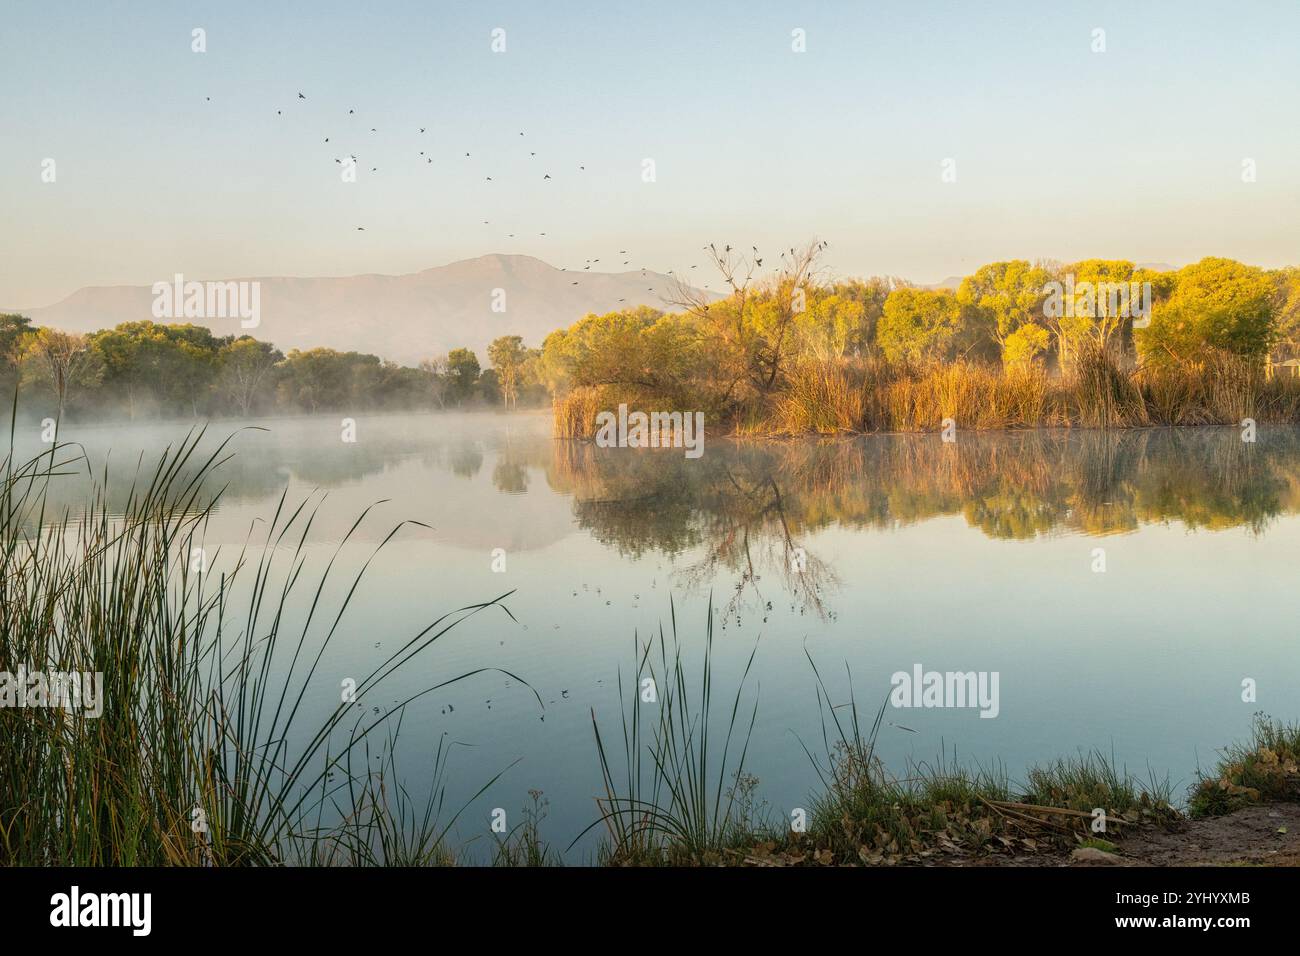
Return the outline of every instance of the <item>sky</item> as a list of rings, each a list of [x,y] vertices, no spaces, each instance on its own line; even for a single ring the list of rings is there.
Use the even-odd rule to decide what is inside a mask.
[[[708,241],[773,252],[817,238],[830,242],[822,264],[834,276],[895,275],[930,283],[1003,258],[1120,258],[1177,265],[1218,254],[1269,267],[1300,262],[1300,2],[1197,2],[731,2],[186,2],[2,0],[0,29],[0,308],[43,307],[86,285],[149,284],[179,272],[196,278],[406,273],[488,253],[528,253],[561,267],[684,269],[701,262]],[[358,156],[357,182],[343,183],[336,157]],[[206,30],[206,53],[192,51],[193,29]],[[505,52],[492,51],[495,29],[504,30]],[[1254,182],[1242,181],[1245,160],[1254,162]]]

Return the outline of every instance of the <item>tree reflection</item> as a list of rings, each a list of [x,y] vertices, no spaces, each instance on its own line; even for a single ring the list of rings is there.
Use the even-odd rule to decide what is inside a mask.
[[[1278,514],[1295,512],[1300,501],[1300,431],[1272,429],[1255,443],[1242,442],[1236,429],[1200,428],[1114,431],[1047,431],[963,434],[955,444],[927,435],[874,436],[836,441],[776,443],[714,443],[702,458],[690,461],[673,449],[598,448],[588,443],[555,441],[547,474],[553,489],[573,496],[576,521],[602,543],[634,558],[655,551],[672,556],[692,554],[677,570],[682,584],[703,586],[730,575],[734,589],[727,612],[750,600],[767,604],[763,583],[774,581],[805,608],[825,615],[825,595],[838,585],[834,570],[815,555],[814,536],[827,528],[890,529],[951,514],[993,539],[1023,540],[1050,534],[1112,535],[1132,532],[1144,524],[1180,522],[1190,529],[1242,528],[1261,534]]]

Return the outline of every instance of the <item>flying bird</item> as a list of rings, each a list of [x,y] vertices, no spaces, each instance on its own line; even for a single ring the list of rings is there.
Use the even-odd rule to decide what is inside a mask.
[[[297,97],[298,99],[302,99],[304,100],[306,99],[305,95],[300,92],[298,92]]]

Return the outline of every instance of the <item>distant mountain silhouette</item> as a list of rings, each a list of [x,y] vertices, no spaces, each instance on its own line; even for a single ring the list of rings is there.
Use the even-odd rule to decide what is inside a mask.
[[[964,277],[960,276],[950,276],[937,283],[927,286],[923,286],[923,288],[934,289],[945,289],[956,290],[960,285]]]
[[[486,367],[486,345],[499,335],[520,334],[528,346],[538,346],[547,333],[569,325],[591,312],[602,313],[645,304],[669,310],[663,299],[669,295],[673,277],[637,270],[614,273],[561,270],[531,256],[491,254],[405,275],[366,275],[312,278],[260,277],[260,326],[241,330],[239,319],[155,319],[152,312],[154,297],[149,286],[86,287],[51,306],[20,311],[38,324],[82,333],[131,321],[189,322],[211,328],[216,334],[250,334],[282,349],[323,347],[372,353],[407,364],[461,346],[473,348]],[[495,289],[504,289],[505,312],[492,311]],[[187,275],[184,279],[201,281],[206,277]]]

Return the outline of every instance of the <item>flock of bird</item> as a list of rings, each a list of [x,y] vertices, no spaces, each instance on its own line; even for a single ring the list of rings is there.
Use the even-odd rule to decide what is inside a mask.
[[[359,162],[357,154],[350,152],[333,158],[335,164],[341,165],[347,160],[354,164]],[[434,159],[426,149],[419,149],[417,153],[418,158],[423,160],[426,165],[434,165]],[[592,266],[601,262],[601,258],[587,258],[581,270],[573,271],[590,271]],[[554,181],[553,172],[543,169],[539,178],[540,182]],[[618,254],[624,267],[631,265],[631,259],[621,258],[629,255],[628,250],[619,250]],[[428,135],[428,127],[413,126],[420,135]],[[308,97],[303,91],[297,91],[296,100],[307,101]],[[323,136],[323,144],[329,144],[337,138],[332,135]],[[575,165],[578,173],[586,172],[586,163],[580,163]],[[650,274],[645,266],[639,266],[643,278],[648,278]],[[529,158],[537,158],[537,150],[527,150]],[[494,176],[484,174],[484,182],[494,182]],[[370,166],[370,173],[380,173],[379,166]],[[346,115],[354,117],[356,113],[355,108],[349,108]],[[356,231],[361,232],[367,231],[365,226],[355,226]],[[379,133],[378,127],[369,127],[369,133]],[[276,110],[276,116],[284,116],[284,108]],[[464,151],[464,158],[473,159],[470,151]],[[505,238],[516,239],[516,233],[508,233]],[[538,232],[538,238],[547,237],[547,232]],[[652,285],[646,290],[653,293],[657,291]],[[491,225],[490,220],[483,220],[483,225]],[[579,280],[572,280],[571,285],[579,285]],[[519,137],[525,138],[525,132],[519,131]],[[569,271],[568,267],[562,267],[560,271]],[[211,102],[211,97],[207,96],[207,101]],[[627,300],[619,299],[620,303]]]
[[[598,257],[586,259],[580,270],[575,267],[573,273],[588,272],[603,261]],[[660,291],[653,285],[647,285],[646,292],[659,295],[660,299],[668,302],[668,295],[681,290],[675,289]],[[346,160],[353,164],[359,163],[357,154],[351,152],[333,158],[334,163],[342,165]],[[628,250],[619,249],[615,261],[625,267],[632,265]],[[434,160],[427,148],[416,150],[418,159],[422,159],[426,165],[434,165]],[[763,264],[763,259],[757,248],[753,246],[750,261],[760,269]],[[671,269],[665,274],[673,280],[687,286],[697,285],[693,282],[686,282]],[[541,169],[538,182],[549,182],[554,180],[550,169]],[[643,264],[636,267],[644,278],[653,282],[652,274]],[[718,250],[711,245],[704,248],[715,262],[719,259]],[[429,136],[429,127],[412,124],[412,129],[418,130],[420,136]],[[295,101],[307,101],[309,97],[303,92],[298,90]],[[333,134],[323,136],[323,144],[329,144],[337,138]],[[585,163],[578,163],[575,170],[579,174],[587,172]],[[535,159],[538,155],[536,150],[526,150],[530,159]],[[346,116],[356,117],[356,108],[348,108]],[[494,182],[494,176],[484,174],[484,182]],[[378,165],[370,167],[370,173],[380,173]],[[367,227],[359,225],[354,228],[359,232],[365,232]],[[464,151],[464,159],[473,159],[470,151]],[[369,132],[376,135],[379,131],[378,127],[370,127]],[[581,279],[573,279],[570,284],[575,286],[580,285]],[[538,232],[538,238],[547,238],[547,232]],[[516,233],[508,233],[504,238],[515,239]],[[733,250],[728,244],[723,253],[730,254]],[[276,110],[276,116],[284,116],[282,108]],[[482,224],[489,227],[492,221],[485,219]],[[526,138],[524,131],[519,131],[519,138]],[[696,270],[698,265],[690,265],[689,270]],[[618,303],[626,303],[626,298],[619,298]],[[568,267],[561,267],[561,271],[570,271]],[[211,102],[211,95],[205,98]]]

